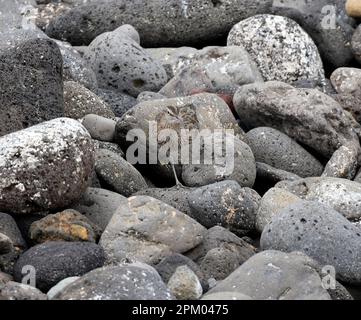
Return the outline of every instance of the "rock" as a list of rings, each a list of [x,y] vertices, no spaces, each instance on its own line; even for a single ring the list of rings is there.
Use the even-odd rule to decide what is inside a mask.
[[[250,131],[246,134],[245,141],[251,148],[257,162],[261,162],[282,170],[293,173],[301,177],[309,177],[320,176],[323,171],[323,166],[316,158],[293,140],[286,135],[276,129],[264,127],[259,127]]]
[[[145,2],[137,0],[132,2],[107,1],[103,3],[92,3],[75,8],[53,20],[46,31],[49,37],[67,40],[75,45],[87,44],[100,34],[114,29],[125,24],[132,24],[139,33],[144,46],[149,47],[192,45],[198,45],[203,42],[215,40],[225,36],[235,23],[255,14],[267,12],[272,4],[269,0],[260,0],[253,2],[242,0],[231,0],[226,2],[196,1],[178,1],[172,0],[166,4],[162,1],[154,0]]]
[[[103,266],[105,259],[103,248],[93,243],[87,242],[56,242],[50,241],[33,247],[21,255],[14,268],[14,277],[16,281],[21,281],[22,277],[22,268],[29,265],[34,267],[36,272],[36,287],[45,292],[64,279],[73,276],[80,276],[92,270]]]
[[[238,23],[233,27],[228,36],[227,45],[232,46],[244,46],[257,65],[265,81],[280,81],[292,84],[294,82],[303,79],[314,79],[322,82],[324,78],[324,73],[322,61],[317,48],[315,44],[308,34],[294,21],[285,17],[264,14],[251,17]]]
[[[116,29],[118,34],[122,34],[124,37],[128,37],[130,38],[138,44],[140,45],[140,36],[136,29],[131,25],[127,24],[125,25],[123,25]]]
[[[69,44],[65,42],[60,41],[56,41],[62,55],[63,59],[63,77],[64,81],[73,81],[78,83],[91,90],[97,88],[97,81],[96,76],[92,69],[77,51]]]
[[[262,233],[267,224],[271,222],[273,217],[277,216],[283,209],[301,200],[299,197],[283,189],[277,188],[271,188],[262,198],[260,202],[258,211],[256,217],[256,227],[258,232]]]
[[[361,280],[360,259],[361,261],[360,248],[360,239],[361,235],[360,228],[355,226],[339,213],[331,208],[318,202],[312,202],[302,201],[289,206],[272,219],[272,222],[265,227],[261,237],[261,246],[263,250],[272,249],[288,252],[295,251],[301,251],[317,261],[323,266],[333,266],[336,270],[337,279],[350,283],[359,284]]]
[[[356,68],[352,68],[342,67],[344,68],[339,68],[334,71],[331,76],[330,79],[334,88],[339,94],[346,93],[344,94],[348,93],[351,94],[360,89],[361,83],[361,69]]]
[[[217,247],[210,250],[207,253],[200,263],[201,270],[205,275],[206,279],[214,279],[218,281],[223,280],[239,267],[241,259],[238,252],[232,248],[228,248],[226,244],[225,246]]]
[[[358,142],[347,144],[342,146],[337,150],[335,152],[327,164],[321,177],[328,177],[343,178],[352,180],[355,176],[360,163],[359,158],[360,160],[361,150],[360,145]]]
[[[189,267],[185,266],[179,266],[169,280],[168,285],[169,290],[173,293],[177,300],[198,300],[202,296],[203,292],[201,284],[197,276]]]
[[[139,264],[110,266],[97,269],[90,272],[68,286],[54,297],[55,300],[171,300],[174,298],[158,274],[153,268]],[[86,286],[87,290],[83,290]]]
[[[361,26],[358,26],[355,31],[352,37],[351,44],[352,51],[356,60],[360,63],[361,63]]]
[[[192,250],[186,253],[186,256],[197,262],[201,262],[206,255],[209,251],[215,248],[220,248],[224,247],[237,253],[239,258],[239,264],[241,264],[252,256],[256,253],[256,249],[251,245],[242,239],[238,237],[226,229],[219,226],[218,226],[208,229],[203,238],[203,242]]]
[[[326,0],[310,1],[290,1],[284,2],[280,1],[274,2],[272,9],[272,13],[291,18],[299,24],[314,40],[324,60],[333,66],[338,67],[344,66],[349,64],[353,58],[350,46],[350,41],[356,25],[355,20],[347,16],[345,8],[345,0]]]
[[[183,129],[197,129],[200,133],[204,132],[208,138],[210,133],[228,129],[233,131],[238,137],[242,137],[243,133],[228,106],[222,99],[213,94],[198,94],[193,96],[169,99],[142,102],[127,112],[117,123],[115,141],[126,150],[132,144],[131,141],[138,139],[137,144],[140,149],[152,143],[152,148],[156,149],[158,156],[161,150],[168,147],[179,150],[182,146],[186,149],[189,144],[181,135]],[[147,170],[152,170],[157,176],[161,176],[165,179],[174,181],[174,174],[171,166],[160,163],[161,158],[157,156],[158,164],[154,166],[147,166]],[[178,141],[170,141],[170,147],[159,135],[164,129],[174,129],[177,133]],[[146,158],[138,157],[129,151],[129,156],[134,158],[135,162],[147,163],[149,151]],[[158,135],[157,141],[149,141],[149,137],[154,134],[155,130]],[[252,178],[252,172],[245,171]],[[241,147],[247,151],[247,146]],[[142,130],[142,135],[137,134]],[[152,159],[154,155],[155,150],[153,150]],[[166,158],[164,162],[167,163]]]
[[[34,0],[20,0],[16,1],[6,0],[1,0],[0,30],[5,31],[8,29],[16,29],[35,28],[35,26],[32,22],[30,18],[31,18],[31,13],[34,9],[35,4]]]
[[[96,74],[99,86],[103,88],[110,89],[129,94],[135,97],[142,91],[157,91],[167,83],[167,76],[164,68],[141,48],[140,45],[130,38],[125,36],[116,29],[115,31],[102,34],[92,41],[85,53],[84,57],[92,67]]]
[[[203,290],[208,290],[208,284],[206,280],[205,276],[199,266],[194,262],[190,259],[183,255],[177,253],[166,257],[161,260],[155,267],[155,268],[165,283],[168,283],[171,277],[175,272],[177,268],[183,266],[187,266],[191,270],[192,270],[202,284]]]
[[[9,253],[13,250],[13,244],[10,238],[2,233],[0,233],[0,255],[6,254]]]
[[[133,195],[139,195],[148,196],[159,200],[169,205],[186,214],[192,218],[196,220],[196,216],[192,214],[194,213],[190,207],[188,200],[189,194],[196,188],[189,188],[178,185],[171,188],[150,188],[139,191]]]
[[[20,251],[25,250],[27,246],[25,240],[24,240],[16,222],[13,217],[7,214],[3,213],[0,212],[0,233],[7,237],[11,242],[16,249],[16,250]]]
[[[47,296],[44,294],[39,290],[33,287],[28,285],[11,281],[2,286],[0,286],[0,300],[16,300],[20,301],[29,300],[47,300]]]
[[[79,83],[71,81],[64,82],[64,112],[65,116],[71,118],[75,119],[79,119],[89,114],[94,114],[108,118],[114,118],[115,116],[113,112],[109,106],[100,98],[95,94],[83,86]]]
[[[347,112],[349,112],[352,117],[359,123],[361,123],[361,110],[360,106],[361,100],[361,90],[358,90],[353,93],[349,93],[333,94],[331,97],[340,104],[341,107]]]
[[[87,187],[89,177],[93,169],[94,162],[93,145],[90,136],[84,127],[76,121],[66,118],[59,118],[4,136],[0,138],[0,210],[15,213],[30,213],[63,208],[80,198]]]
[[[63,107],[62,62],[60,51],[57,46],[53,41],[46,39],[33,39],[22,43],[14,48],[9,48],[0,53],[0,132],[0,136],[49,120],[63,116],[64,112]]]
[[[231,99],[237,88],[245,84],[257,82],[264,82],[254,61],[242,46],[230,46],[228,47],[208,47],[195,53],[189,60],[189,65],[180,70],[159,92],[168,97],[172,97],[187,96],[195,93],[206,92],[217,93],[229,95]]]
[[[95,168],[98,178],[113,190],[127,197],[128,197],[136,192],[148,187],[144,179],[140,173],[129,163],[117,154],[111,151],[103,149],[98,149],[96,153],[96,163]]]
[[[128,200],[125,197],[117,193],[109,191],[104,189],[94,188],[88,188],[79,201],[73,205],[73,209],[78,211],[91,221],[97,225],[102,232],[106,228],[113,215],[117,209],[123,202]]]
[[[189,205],[192,211],[192,216],[200,223],[207,228],[211,228],[215,226],[220,225],[228,229],[239,236],[243,236],[254,230],[255,225],[256,213],[258,209],[259,202],[261,198],[254,190],[247,188],[242,188],[236,181],[224,181],[199,188],[191,192],[188,196]]]
[[[354,68],[339,68],[332,73],[331,78],[332,84],[337,92],[338,93],[332,96],[345,110],[350,112],[353,117],[359,122],[361,122],[361,110],[360,106],[361,96],[361,91],[360,87],[361,83],[361,73],[360,69]]]
[[[346,3],[346,11],[348,15],[352,17],[359,18],[361,17],[361,7],[360,3],[356,0],[347,0]]]
[[[114,113],[116,117],[121,117],[129,110],[134,106],[136,105],[136,99],[130,95],[112,90],[108,90],[103,88],[98,88],[95,92],[104,102],[108,104]]]
[[[47,296],[49,300],[53,300],[54,297],[58,294],[62,292],[66,287],[74,282],[79,279],[81,278],[79,277],[70,277],[60,281],[60,282],[53,287],[47,292]]]
[[[111,142],[114,140],[116,121],[94,114],[87,114],[82,120],[83,125],[88,131],[92,137],[94,139],[102,141]]]
[[[4,213],[0,213],[0,238],[3,240],[0,240],[0,251],[3,251],[0,254],[0,270],[9,274],[13,275],[13,268],[15,263],[19,256],[27,247],[25,240],[24,240],[15,220],[9,215]]]
[[[242,265],[228,277],[208,292],[211,294],[222,292],[235,292],[243,294],[257,300],[331,300],[330,296],[323,287],[321,279],[316,269],[316,263],[311,259],[305,255],[300,253],[284,253],[277,251],[269,250],[260,253],[252,257]]]
[[[40,220],[33,223],[30,228],[30,239],[36,243],[41,243],[49,241],[68,241],[72,242],[83,241],[95,242],[99,238],[101,233],[97,226],[88,220],[85,216],[74,210],[69,209],[59,213],[49,215]]]
[[[171,79],[179,73],[182,69],[190,64],[192,59],[197,52],[197,49],[189,47],[185,47],[173,48],[166,47],[164,48],[156,48],[146,49],[147,52],[152,56],[154,60],[157,60],[161,62],[163,66],[167,73],[168,79]]]
[[[106,253],[108,263],[117,263],[125,260],[134,261],[139,261],[152,264],[155,264],[165,257],[173,253],[183,253],[192,249],[201,243],[206,229],[189,217],[170,206],[158,200],[145,196],[135,196],[128,199],[128,204],[121,204],[113,216],[102,236],[100,242]]]
[[[286,190],[308,201],[316,201],[334,209],[346,217],[348,220],[356,222],[361,219],[360,199],[361,195],[361,184],[356,182],[344,179],[324,177],[319,178],[308,178],[292,182],[281,182],[275,186]]]
[[[295,181],[301,179],[299,176],[289,172],[279,169],[277,169],[267,164],[259,162],[256,162],[257,174],[256,181],[259,182],[259,181],[264,182],[269,182],[274,184],[280,181],[285,181],[283,180],[291,181]]]
[[[21,27],[15,28],[11,27],[9,28],[1,29],[2,31],[0,34],[0,51],[5,52],[9,50],[13,50],[20,45],[28,41],[33,41],[37,39],[50,40],[45,33],[40,30],[36,28],[25,29]],[[10,2],[9,0],[5,1]]]
[[[101,141],[97,140],[93,140],[96,150],[99,149],[104,149],[112,152],[115,153],[124,158],[124,153],[118,144],[111,142]]]
[[[217,293],[208,294],[204,296],[203,296],[201,300],[229,300],[227,301],[234,300],[251,300],[253,299],[244,294],[236,292],[215,292]]]
[[[256,165],[254,156],[249,146],[245,143],[234,136],[227,134],[222,136],[218,134],[210,134],[204,141],[201,147],[200,159],[206,159],[203,162],[186,164],[182,166],[182,179],[187,186],[194,187],[199,187],[225,180],[235,180],[241,187],[253,187],[256,177]],[[222,156],[218,160],[214,154],[209,158],[209,153],[210,146],[217,146],[213,148],[219,151],[222,147],[222,153],[218,153]]]
[[[244,123],[251,128],[262,126],[268,126],[281,131],[297,141],[315,150],[325,157],[331,157],[336,150],[340,147],[350,142],[355,142],[359,140],[355,129],[355,120],[350,118],[343,110],[338,103],[328,96],[315,89],[297,89],[283,83],[273,81],[262,84],[256,84],[246,85],[238,90],[234,98],[234,103],[236,110],[242,121]]]

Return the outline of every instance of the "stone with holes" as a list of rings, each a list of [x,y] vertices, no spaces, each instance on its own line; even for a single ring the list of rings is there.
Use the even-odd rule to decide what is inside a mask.
[[[330,266],[335,268],[337,278],[351,284],[361,284],[361,229],[350,222],[338,212],[327,206],[316,202],[300,201],[286,208],[276,216],[272,220],[265,228],[261,237],[261,248],[264,250],[272,249],[286,252],[299,251],[303,252],[318,261],[321,266]]]
[[[129,37],[125,36],[123,32],[116,30],[115,31],[102,34],[92,41],[85,53],[84,57],[92,67],[96,74],[99,86],[103,88],[110,89],[129,94],[135,97],[143,91],[158,91],[167,81],[167,76],[165,71],[161,64],[153,59],[139,44]]]

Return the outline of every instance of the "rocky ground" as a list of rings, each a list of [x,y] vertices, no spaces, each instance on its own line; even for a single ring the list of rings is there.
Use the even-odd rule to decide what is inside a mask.
[[[87,299],[91,300],[130,299],[158,300],[283,299],[349,300],[361,297],[361,2],[357,0],[78,0],[0,0],[0,300]],[[233,141],[233,171],[220,170],[214,163],[132,163],[127,156],[134,143],[129,140],[129,133],[139,129],[145,133],[138,146],[149,146],[152,138],[149,132],[152,122],[159,129],[172,129],[178,134],[182,129],[209,130],[209,137],[216,141],[216,130],[233,130],[224,138]],[[170,141],[158,139],[155,150],[160,152]],[[190,141],[176,140],[177,150]],[[152,157],[151,148],[144,147],[145,156]]]

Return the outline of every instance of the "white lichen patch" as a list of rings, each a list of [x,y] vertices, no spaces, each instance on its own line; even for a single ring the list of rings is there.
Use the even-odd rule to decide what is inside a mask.
[[[0,137],[0,209],[15,212],[26,212],[34,210],[45,210],[64,205],[77,198],[84,189],[94,163],[93,147],[91,138],[86,129],[77,121],[66,118],[60,118]]]

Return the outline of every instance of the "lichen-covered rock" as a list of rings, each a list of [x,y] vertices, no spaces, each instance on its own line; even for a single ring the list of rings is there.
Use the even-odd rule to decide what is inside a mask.
[[[310,36],[294,21],[285,17],[270,15],[257,15],[242,21],[235,25],[229,34],[227,44],[244,46],[256,63],[265,81],[282,81],[287,83],[291,83],[303,79],[313,79],[321,81],[324,79],[324,73],[322,61],[317,48]]]
[[[259,127],[247,132],[245,139],[246,143],[250,146],[257,162],[265,163],[279,169],[296,174],[301,177],[318,176],[322,175],[323,168],[322,164],[312,155],[288,136],[279,131],[272,128],[263,127]]]
[[[328,177],[343,178],[352,180],[355,176],[360,163],[361,148],[359,142],[352,142],[342,146],[337,150],[335,152],[325,167],[322,177]]]
[[[149,266],[141,264],[129,264],[131,265],[108,266],[91,271],[66,287],[54,297],[54,300],[173,300],[174,298],[156,271]],[[87,290],[83,290],[86,286]]]
[[[303,199],[310,201],[316,201],[332,208],[339,212],[351,221],[358,222],[361,218],[361,208],[360,204],[361,198],[361,184],[350,180],[330,177],[322,177],[318,178],[310,178],[302,179],[293,182],[289,181],[284,181],[277,184],[276,187],[287,190],[288,191]]]
[[[0,137],[0,210],[13,213],[28,213],[63,208],[80,198],[88,185],[88,179],[93,169],[94,163],[94,152],[92,140],[84,127],[77,121],[66,118],[60,118]]]
[[[201,284],[197,276],[189,267],[185,266],[179,266],[169,280],[167,285],[169,289],[178,300],[197,300],[202,296],[203,292]]]
[[[62,63],[62,57],[59,49],[55,43],[49,39],[31,39],[17,45],[17,46],[4,49],[0,55],[0,136],[49,120],[64,116],[63,102]]]
[[[172,97],[187,96],[196,93],[203,92],[207,92],[225,94],[232,96],[239,86],[246,84],[257,82],[263,82],[263,79],[255,63],[251,57],[242,46],[229,46],[225,47],[208,47],[195,53],[189,60],[188,65],[178,72],[159,92],[168,97]]]
[[[129,94],[135,97],[142,91],[158,91],[167,81],[167,76],[165,71],[159,62],[153,60],[153,58],[132,39],[126,36],[121,32],[115,30],[112,32],[104,33],[93,40],[85,53],[84,57],[92,67],[96,74],[99,86],[103,88],[110,89]]]
[[[91,91],[86,88],[81,84],[77,82],[71,81],[65,81],[64,84],[64,116],[75,119],[80,119],[89,114],[94,114],[105,117],[110,118],[114,118],[115,116],[111,108],[104,101]]]
[[[104,249],[107,255],[107,259],[108,263],[118,263],[124,261],[139,261],[152,264],[159,262],[161,259],[173,253],[183,253],[192,249],[201,243],[206,229],[194,220],[170,206],[158,200],[145,196],[135,196],[128,199],[127,203],[121,205],[113,216],[107,227],[101,237],[100,244]]]
[[[335,151],[343,145],[352,142],[358,143],[359,140],[356,129],[358,125],[355,120],[348,115],[335,100],[315,89],[297,89],[289,85],[280,82],[270,81],[270,82],[245,85],[238,90],[233,100],[236,110],[239,115],[242,122],[248,127],[253,128],[263,126],[272,127],[281,131],[297,141],[306,145],[315,150],[326,157],[331,157]]]
[[[30,239],[36,243],[42,243],[48,241],[72,241],[70,242],[84,241],[95,242],[100,236],[100,232],[97,226],[90,221],[85,216],[74,210],[69,209],[59,213],[49,215],[37,221],[32,224],[29,231]]]
[[[335,70],[332,74],[330,78],[331,81],[333,86],[338,93],[349,93],[351,94],[360,89],[361,83],[361,69],[357,68],[353,68],[343,67],[344,68],[339,68]]]
[[[349,17],[346,13],[345,4],[345,0],[294,0],[290,1],[274,1],[271,10],[272,13],[290,18],[297,22],[312,38],[315,42],[324,60],[333,66],[338,67],[348,65],[353,58],[350,43],[356,24],[355,20]]]

